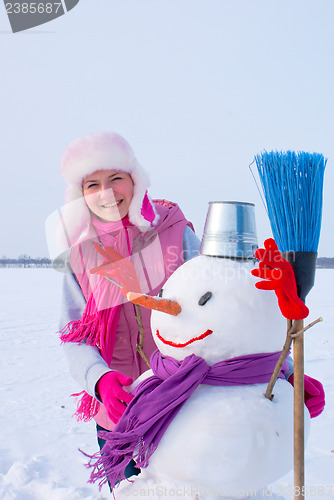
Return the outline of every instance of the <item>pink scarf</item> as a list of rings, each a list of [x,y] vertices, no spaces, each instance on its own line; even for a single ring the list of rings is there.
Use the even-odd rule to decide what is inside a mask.
[[[61,332],[61,342],[78,342],[96,346],[100,349],[101,355],[108,365],[110,365],[114,348],[121,303],[123,299],[121,289],[103,277],[96,275],[90,275],[89,270],[100,264],[103,259],[94,247],[94,242],[98,241],[101,245],[112,247],[125,258],[130,258],[134,238],[140,231],[130,223],[127,217],[118,222],[103,222],[92,215],[92,223],[95,234],[95,239],[87,240],[73,248],[71,252],[71,268],[80,267],[82,272],[75,272],[87,302],[86,308],[81,319],[69,322]],[[80,396],[75,414],[78,420],[90,421],[98,412],[101,403],[84,391],[72,396]]]

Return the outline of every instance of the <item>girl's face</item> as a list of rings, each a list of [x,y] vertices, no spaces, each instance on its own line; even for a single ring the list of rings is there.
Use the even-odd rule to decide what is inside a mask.
[[[114,222],[123,219],[128,213],[129,208],[133,195],[134,185],[130,174],[121,171],[113,170],[98,170],[84,179],[83,184],[83,194],[87,205],[92,212],[101,220],[107,222]]]

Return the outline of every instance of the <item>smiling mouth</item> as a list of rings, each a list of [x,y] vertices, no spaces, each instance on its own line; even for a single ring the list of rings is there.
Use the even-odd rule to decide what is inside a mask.
[[[119,200],[116,202],[110,204],[106,204],[102,205],[102,208],[111,208],[116,206],[120,204],[123,200],[121,200],[123,199]]]
[[[156,334],[159,339],[160,340],[165,344],[173,347],[180,348],[186,347],[188,345],[196,341],[201,340],[205,338],[213,333],[213,331],[208,329],[208,330],[199,336],[193,338],[189,340],[184,343],[177,343],[165,339],[160,335],[159,330],[156,330]]]

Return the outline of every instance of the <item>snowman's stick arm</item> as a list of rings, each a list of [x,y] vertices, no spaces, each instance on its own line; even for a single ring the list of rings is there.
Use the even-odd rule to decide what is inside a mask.
[[[137,351],[144,360],[150,370],[150,362],[143,349],[144,343],[144,331],[141,312],[139,304],[135,304],[136,318],[138,324],[139,334],[139,341],[136,346]]]
[[[290,335],[292,338],[296,338],[297,337],[319,322],[323,321],[323,319],[324,318],[320,317],[318,319],[312,322],[305,327],[300,330],[299,330],[295,333],[290,333]]]
[[[150,368],[150,364],[149,359],[145,353],[143,349],[144,341],[144,332],[141,312],[139,304],[135,304],[136,315],[136,319],[138,324],[139,334],[139,341],[137,345],[136,344],[136,349],[139,354],[144,360],[148,367],[149,368]],[[112,279],[106,276],[103,277],[107,279],[107,280],[111,282],[118,287],[123,288],[123,286]]]
[[[280,372],[283,364],[287,356],[292,343],[292,339],[291,334],[296,333],[295,328],[296,322],[292,325],[292,320],[288,320],[288,329],[285,342],[279,358],[274,369],[273,373],[269,382],[265,393],[265,397],[272,401],[274,395],[272,392],[277,379]]]
[[[320,316],[318,319],[312,322],[305,327],[301,329],[297,328],[301,326],[301,321],[296,321],[288,320],[288,329],[286,338],[285,343],[282,350],[279,358],[274,369],[273,373],[269,382],[265,393],[265,397],[272,400],[274,396],[272,393],[273,389],[284,362],[287,356],[292,343],[293,339],[297,337],[313,326],[319,322],[323,320]]]

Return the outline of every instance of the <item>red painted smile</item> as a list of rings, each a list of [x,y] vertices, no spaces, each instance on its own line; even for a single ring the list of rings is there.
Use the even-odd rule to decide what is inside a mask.
[[[160,340],[165,344],[174,347],[178,348],[182,348],[198,340],[202,340],[214,332],[213,331],[208,329],[208,330],[199,336],[191,339],[184,343],[177,343],[165,339],[160,335],[159,330],[156,330],[156,334],[159,339]]]

